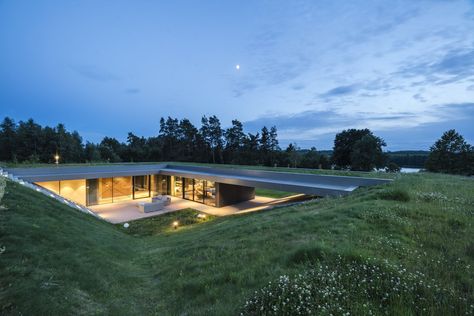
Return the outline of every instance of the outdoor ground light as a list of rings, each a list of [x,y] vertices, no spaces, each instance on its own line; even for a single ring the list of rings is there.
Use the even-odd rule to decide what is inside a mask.
[[[174,229],[177,229],[179,224],[179,222],[178,221],[174,221],[172,225],[173,225]]]
[[[59,164],[59,158],[60,158],[58,154],[57,153],[54,157],[55,159],[55,163],[58,164]]]

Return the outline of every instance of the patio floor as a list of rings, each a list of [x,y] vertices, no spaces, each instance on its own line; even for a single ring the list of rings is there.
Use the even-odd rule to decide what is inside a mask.
[[[171,197],[172,201],[170,205],[157,212],[145,213],[140,212],[137,206],[138,202],[148,202],[152,199],[141,199],[119,203],[90,206],[89,208],[101,217],[112,223],[122,223],[148,217],[158,216],[162,214],[171,212],[187,208],[192,208],[205,213],[218,216],[224,216],[241,213],[257,211],[270,208],[277,205],[297,202],[305,197],[302,195],[295,195],[284,198],[272,198],[256,196],[255,199],[228,206],[218,208],[191,201],[175,197]]]

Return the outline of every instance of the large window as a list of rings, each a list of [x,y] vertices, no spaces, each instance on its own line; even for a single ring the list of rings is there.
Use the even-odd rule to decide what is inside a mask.
[[[145,198],[150,197],[150,182],[149,184],[150,177],[146,175],[142,176],[133,176],[133,197],[134,199]]]
[[[89,206],[95,205],[99,204],[99,196],[98,192],[99,188],[99,179],[87,179],[86,182],[86,205]]]
[[[132,177],[114,177],[113,180],[113,202],[127,201],[128,200],[132,199]]]
[[[215,182],[211,181],[205,181],[204,198],[204,202],[206,205],[215,206],[216,206],[216,191]]]
[[[113,178],[102,178],[98,179],[86,179],[86,205],[93,205],[104,204],[113,202]]]
[[[193,200],[194,198],[194,180],[189,178],[184,178],[184,198],[189,200]]]
[[[211,181],[174,176],[156,175],[144,175],[142,176],[131,176],[108,178],[104,178],[81,180],[72,180],[41,182],[35,183],[53,192],[78,203],[89,206],[126,201],[133,199],[148,198],[152,195],[165,195],[170,194],[176,197],[182,198],[212,206],[216,206],[216,190],[215,183]]]
[[[216,206],[216,191],[214,182],[205,180],[188,178],[178,177],[171,177],[171,181],[172,195],[181,198],[183,198],[211,206]]]
[[[57,181],[37,182],[36,184],[41,186],[57,194],[62,196],[67,199],[83,205],[87,204],[85,199],[86,193],[86,181],[83,179],[79,180],[67,180]]]
[[[174,196],[181,198],[183,197],[183,179],[184,178],[180,177],[175,176],[177,177],[172,177],[174,181],[174,185],[172,186],[172,190],[171,194]]]
[[[195,179],[194,182],[194,201],[202,203],[204,203],[204,193],[206,180]]]
[[[151,178],[151,191],[153,196],[160,195],[166,195],[171,193],[168,188],[169,188],[169,183],[168,185],[169,180],[169,176],[161,175],[152,175]]]
[[[105,204],[109,203],[126,201],[132,199],[132,177],[116,177],[114,178],[108,178],[90,179],[86,180],[86,205],[92,205]]]

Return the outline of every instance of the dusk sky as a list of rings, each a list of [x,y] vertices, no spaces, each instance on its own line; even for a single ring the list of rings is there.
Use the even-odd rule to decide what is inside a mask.
[[[335,133],[347,128],[369,128],[386,140],[389,150],[426,149],[447,129],[454,128],[474,145],[474,1],[142,1],[32,1],[0,0],[0,115],[13,117],[16,121],[32,118],[44,125],[65,124],[68,129],[79,131],[85,140],[97,142],[105,136],[113,136],[124,141],[129,130],[141,136],[158,135],[160,117],[188,118],[198,126],[202,115],[218,115],[224,128],[235,118],[243,122],[245,130],[252,133],[264,126],[277,125],[282,148],[292,141],[305,148],[331,149]]]

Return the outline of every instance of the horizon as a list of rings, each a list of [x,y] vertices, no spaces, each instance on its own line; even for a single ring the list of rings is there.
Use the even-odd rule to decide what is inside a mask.
[[[293,142],[303,149],[331,150],[336,133],[349,128],[368,128],[387,142],[386,151],[411,150],[427,150],[447,129],[456,129],[470,144],[474,143],[474,5],[472,1],[370,2],[339,3],[302,1],[294,2],[239,2],[190,4],[179,1],[174,3],[124,2],[26,2],[2,1],[0,6],[0,100],[3,115],[18,121],[32,118],[41,125],[55,126],[61,122],[70,130],[77,130],[85,141],[98,142],[107,135],[123,142],[129,132],[146,137],[158,135],[160,117],[187,118],[198,127],[202,115],[216,115],[225,129],[233,119],[241,120],[246,132],[255,133],[264,126],[276,126],[281,148]]]

